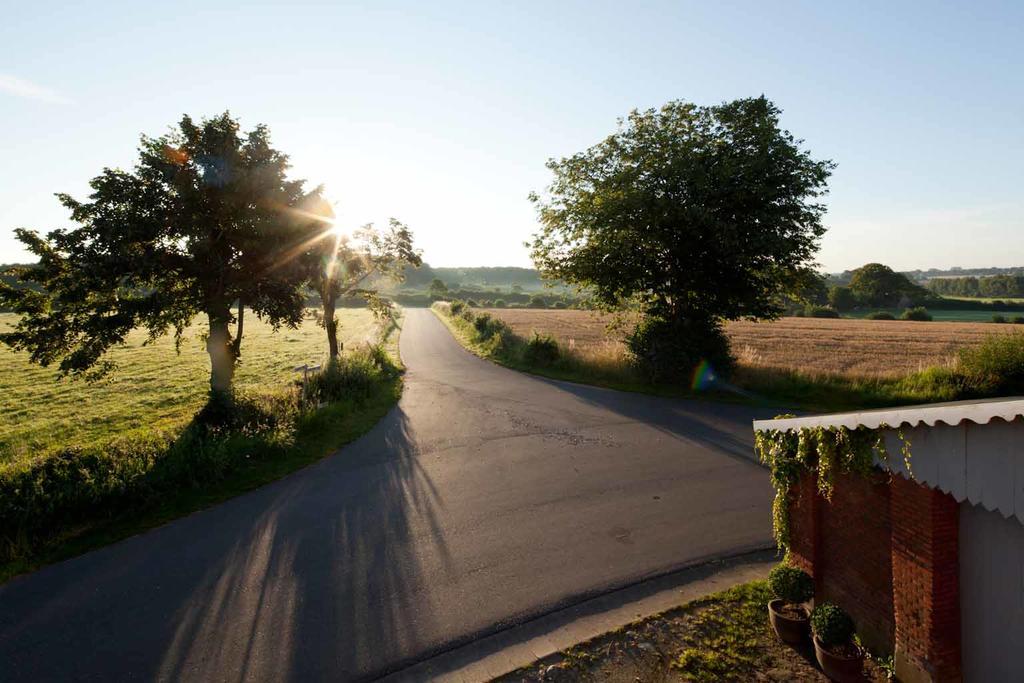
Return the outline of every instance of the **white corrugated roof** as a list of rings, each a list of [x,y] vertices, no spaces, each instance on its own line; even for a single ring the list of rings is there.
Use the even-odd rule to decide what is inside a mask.
[[[843,426],[851,429],[861,426],[874,429],[884,425],[892,427],[925,425],[933,426],[939,423],[954,426],[966,421],[984,425],[994,418],[1011,421],[1020,416],[1024,416],[1024,397],[1009,397],[983,400],[950,402],[874,410],[809,416],[781,419],[758,420],[753,422],[754,431],[797,429],[807,427],[836,427]]]

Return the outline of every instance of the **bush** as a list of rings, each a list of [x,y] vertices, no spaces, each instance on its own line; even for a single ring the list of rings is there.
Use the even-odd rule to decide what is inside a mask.
[[[567,308],[566,302],[559,300],[557,301],[556,301],[552,304],[552,308],[559,309],[563,309]]]
[[[464,301],[456,300],[451,302],[449,307],[449,311],[451,315],[458,315],[464,310],[465,306]]]
[[[805,317],[822,318],[837,318],[841,317],[838,311],[828,306],[808,305],[804,308]]]
[[[730,351],[729,342],[720,322],[712,319],[684,318],[669,320],[656,316],[646,316],[636,327],[626,340],[627,347],[637,367],[654,383],[690,383],[696,368],[704,362],[709,363],[715,373],[728,377],[735,366]]]
[[[838,311],[847,311],[853,309],[856,305],[856,299],[853,293],[849,288],[844,286],[833,286],[828,293],[828,301],[831,307]]]
[[[479,313],[473,321],[473,324],[478,336],[482,340],[488,340],[497,336],[502,336],[509,332],[509,328],[502,320],[493,317],[487,313]]]
[[[471,309],[467,308],[461,314],[462,319],[469,323],[473,323],[475,318],[474,312]]]
[[[993,315],[991,320],[993,323],[1002,324],[1008,322],[1005,316],[996,314],[998,315]]]
[[[1024,316],[1015,316],[1010,320],[1014,324],[1024,324]]]
[[[507,305],[506,300],[498,298],[500,299],[496,299],[493,303],[493,306],[497,308],[505,308]]]
[[[996,334],[988,336],[981,344],[975,347],[964,347],[959,354],[959,369],[968,379],[973,389],[980,393],[1024,393],[1024,333],[1016,332],[1011,334]]]
[[[797,604],[805,602],[811,599],[814,593],[813,580],[807,573],[797,568],[784,564],[779,564],[770,571],[768,579],[769,585],[776,598],[790,604]]]
[[[871,320],[895,320],[895,316],[888,312],[881,311],[877,312],[874,312],[865,317],[868,319]]]
[[[330,361],[320,372],[311,375],[306,388],[306,399],[314,405],[321,402],[332,402],[350,399],[360,402],[365,401],[372,393],[377,381],[383,376],[388,376],[397,371],[381,346],[377,345],[358,350],[350,355]]]
[[[466,301],[466,305],[470,307],[476,307],[478,306],[477,302],[473,299],[469,299]]]
[[[901,320],[918,321],[932,321],[933,318],[926,308],[918,306],[919,307],[906,308],[901,315]]]
[[[850,616],[834,603],[824,602],[813,609],[810,619],[812,630],[825,647],[832,647],[847,644],[851,641],[855,631],[855,626]]]
[[[532,336],[526,343],[523,352],[523,360],[530,364],[543,366],[552,364],[558,360],[560,356],[560,349],[556,340],[551,335],[541,335],[535,331]]]

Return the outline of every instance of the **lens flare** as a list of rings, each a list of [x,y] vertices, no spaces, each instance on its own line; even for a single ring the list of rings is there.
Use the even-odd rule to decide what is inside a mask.
[[[691,390],[695,392],[703,391],[712,387],[715,383],[717,378],[712,366],[707,360],[702,360],[696,367],[694,371],[691,383]]]

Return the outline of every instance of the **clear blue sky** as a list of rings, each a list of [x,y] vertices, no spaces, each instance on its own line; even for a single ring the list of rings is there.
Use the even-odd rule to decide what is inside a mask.
[[[46,230],[68,224],[53,192],[87,193],[87,181],[104,167],[131,164],[139,133],[160,134],[183,113],[201,116],[229,109],[247,125],[268,123],[278,146],[292,155],[295,175],[326,185],[344,220],[355,224],[397,217],[411,226],[433,265],[530,265],[523,243],[535,229],[535,213],[525,196],[547,185],[546,158],[571,154],[603,138],[626,112],[680,98],[704,104],[764,93],[784,110],[783,123],[818,156],[837,161],[820,264],[832,272],[878,260],[897,267],[1024,265],[1024,2],[727,2],[442,2],[231,5],[211,0],[199,3],[23,3],[4,12],[0,37],[0,262],[25,260],[11,233],[18,225]]]

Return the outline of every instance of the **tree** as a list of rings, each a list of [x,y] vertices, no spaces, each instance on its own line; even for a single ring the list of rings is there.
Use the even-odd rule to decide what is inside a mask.
[[[590,289],[600,305],[611,309],[630,299],[643,314],[630,346],[657,378],[681,379],[690,375],[689,358],[714,356],[722,366],[729,363],[728,343],[721,330],[722,319],[778,317],[784,297],[811,275],[813,258],[825,229],[820,221],[825,209],[816,199],[826,193],[833,162],[814,160],[791,134],[779,128],[779,110],[763,96],[704,108],[677,100],[657,110],[633,111],[610,137],[579,154],[547,163],[555,176],[544,197],[532,195],[542,226],[532,241],[532,258],[544,275]],[[676,353],[666,350],[672,345],[688,347],[688,353]]]
[[[241,347],[245,307],[274,326],[296,326],[302,319],[304,300],[301,289],[305,274],[297,260],[283,257],[300,237],[299,227],[288,212],[304,197],[302,181],[287,179],[288,157],[271,146],[268,128],[261,125],[243,134],[237,120],[226,113],[197,123],[186,115],[172,132],[156,138],[142,136],[137,163],[131,171],[108,168],[91,181],[92,195],[83,203],[65,194],[57,195],[78,227],[51,231],[46,237],[21,228],[15,234],[40,261],[37,266],[19,271],[20,282],[39,289],[4,287],[0,294],[22,317],[14,331],[0,335],[0,341],[29,353],[31,360],[45,366],[58,362],[60,374],[99,376],[113,367],[102,357],[136,327],[146,328],[150,341],[172,330],[179,345],[185,329],[198,314],[205,314],[209,326],[206,345],[211,362],[211,391],[229,392]],[[230,310],[238,302],[238,317]],[[233,336],[229,325],[238,322]]]
[[[931,294],[928,290],[910,281],[905,275],[897,273],[887,266],[877,263],[870,263],[852,272],[849,288],[859,304],[866,306],[885,307],[906,306],[929,300]]]
[[[430,283],[429,288],[429,295],[435,299],[443,299],[448,293],[448,288],[443,281],[438,278],[434,278]]]
[[[849,287],[841,286],[834,286],[828,292],[828,304],[837,311],[843,312],[853,309],[856,305],[856,299],[853,293]]]
[[[419,267],[422,263],[420,253],[413,246],[413,235],[405,225],[392,218],[386,230],[378,230],[370,223],[347,235],[336,223],[333,210],[322,197],[319,188],[303,199],[301,214],[315,219],[308,225],[312,236],[306,241],[312,246],[305,258],[311,284],[318,293],[322,304],[321,320],[327,335],[330,360],[338,359],[341,349],[337,333],[336,307],[340,298],[362,297],[378,318],[390,314],[391,306],[370,284],[383,278],[401,281],[408,267]],[[317,232],[327,229],[327,238],[317,239]]]

